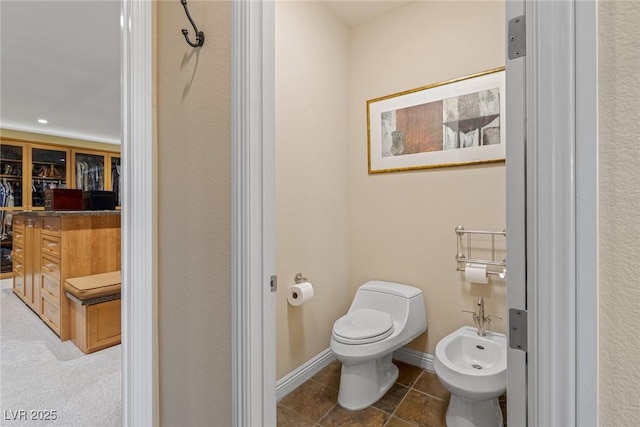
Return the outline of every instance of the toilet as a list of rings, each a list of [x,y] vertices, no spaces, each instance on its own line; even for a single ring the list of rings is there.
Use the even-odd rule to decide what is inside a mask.
[[[393,352],[411,341],[427,329],[426,313],[422,291],[414,287],[396,283],[381,281],[369,281],[358,288],[354,299],[348,312],[334,323],[330,345],[331,349],[342,365],[338,401],[341,407],[350,410],[364,409],[379,400],[389,389],[398,378],[398,369],[392,362]]]
[[[436,346],[433,364],[436,375],[444,387],[452,394],[446,413],[446,423],[448,427],[503,427],[503,418],[498,399],[506,391],[507,355],[506,338],[504,334],[488,331],[483,336],[479,336],[475,327],[464,326],[441,339]]]

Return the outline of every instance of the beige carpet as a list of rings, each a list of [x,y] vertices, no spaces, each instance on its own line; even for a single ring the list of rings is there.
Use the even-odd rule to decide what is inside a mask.
[[[121,394],[121,345],[115,346],[86,356],[70,341],[62,342],[6,285],[3,280],[0,299],[0,426],[36,425],[41,426],[118,427],[122,425]]]

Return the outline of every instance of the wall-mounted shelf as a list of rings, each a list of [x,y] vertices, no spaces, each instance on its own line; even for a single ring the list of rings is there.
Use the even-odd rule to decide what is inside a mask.
[[[465,271],[466,264],[483,265],[494,268],[491,270],[487,269],[487,274],[496,275],[502,278],[506,277],[506,257],[501,260],[497,259],[496,238],[499,237],[506,239],[506,231],[492,231],[468,230],[460,225],[455,228],[457,241],[456,262],[456,271]],[[490,259],[483,258],[474,256],[474,247],[477,251],[478,246],[474,238],[481,235],[490,236],[490,251],[491,255]],[[466,239],[466,245],[462,244]]]

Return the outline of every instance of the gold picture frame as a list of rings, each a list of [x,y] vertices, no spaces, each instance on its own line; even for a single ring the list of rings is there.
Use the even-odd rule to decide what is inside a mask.
[[[367,101],[368,173],[372,174],[488,163],[505,161],[505,76],[504,67],[490,70],[374,99]]]

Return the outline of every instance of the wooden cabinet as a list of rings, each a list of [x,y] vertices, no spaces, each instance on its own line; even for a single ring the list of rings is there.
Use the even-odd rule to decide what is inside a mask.
[[[120,211],[109,212],[71,211],[50,212],[42,211],[14,214],[13,225],[15,231],[13,256],[17,267],[14,272],[14,293],[39,315],[44,322],[64,341],[70,338],[70,314],[69,301],[64,292],[64,284],[67,279],[120,270],[121,243],[120,230]]]
[[[27,156],[25,148],[22,144],[14,143],[2,140],[0,147],[0,274],[4,277],[12,272],[13,264],[13,259],[11,255],[13,245],[14,235],[12,227],[12,215],[14,211],[24,209],[23,203],[25,191],[25,182],[24,173],[27,163]]]
[[[73,188],[111,190],[116,191],[117,205],[120,206],[120,153],[101,150],[83,149],[61,145],[32,142],[2,137],[0,141],[0,249],[1,253],[0,278],[12,277],[13,267],[13,243],[12,214],[21,211],[44,210],[44,191],[50,188]],[[83,163],[81,167],[94,161],[101,166],[96,168],[93,173],[82,175],[79,181],[77,162]],[[95,182],[93,188],[82,188],[79,183]]]
[[[68,188],[69,184],[70,167],[69,166],[70,150],[63,147],[29,144],[28,149],[30,166],[30,180],[27,184],[29,187],[27,192],[30,196],[26,201],[26,209],[36,209],[45,207],[45,191],[52,188]]]
[[[71,188],[80,189],[84,191],[93,190],[101,190],[116,191],[116,205],[120,207],[120,180],[121,176],[120,165],[120,154],[103,151],[74,149],[72,152],[72,162],[74,170],[73,175],[73,183]]]
[[[14,213],[13,224],[13,231],[14,233],[12,257],[14,265],[14,292],[31,308],[38,314],[41,306],[39,286],[34,286],[34,279],[39,274],[40,268],[40,263],[39,256],[31,249],[36,241],[40,238],[42,224],[42,220],[38,218],[28,218]]]
[[[121,170],[121,158],[119,154],[117,155],[112,154],[109,156],[110,164],[110,185],[109,189],[115,192],[116,198],[116,206],[121,206],[122,175]]]

